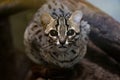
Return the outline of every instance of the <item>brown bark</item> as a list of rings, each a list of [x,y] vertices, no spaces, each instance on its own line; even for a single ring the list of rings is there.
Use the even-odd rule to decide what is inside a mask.
[[[74,10],[78,9],[82,11],[84,15],[83,19],[87,21],[89,21],[87,22],[91,25],[91,29],[90,38],[96,45],[102,49],[109,55],[119,62],[120,62],[120,57],[119,59],[120,55],[120,23],[119,23],[111,17],[105,13],[95,7],[87,2],[78,0],[65,0],[64,2],[68,7],[74,11]]]

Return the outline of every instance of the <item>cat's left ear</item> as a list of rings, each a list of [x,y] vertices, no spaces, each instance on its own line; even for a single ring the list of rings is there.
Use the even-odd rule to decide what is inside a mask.
[[[70,18],[68,19],[77,24],[80,24],[80,22],[82,18],[83,15],[81,11],[77,10],[78,11],[73,12]]]
[[[52,21],[54,20],[49,13],[45,13],[41,15],[41,23],[46,26]]]

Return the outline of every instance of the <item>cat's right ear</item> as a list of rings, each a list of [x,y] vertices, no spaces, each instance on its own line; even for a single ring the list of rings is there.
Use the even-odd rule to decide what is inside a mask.
[[[78,11],[73,12],[69,20],[70,20],[75,23],[78,24],[80,24],[80,22],[83,16],[83,13],[81,11],[77,10]]]
[[[45,26],[47,26],[52,20],[53,22],[53,19],[49,13],[43,13],[41,16],[41,24]]]

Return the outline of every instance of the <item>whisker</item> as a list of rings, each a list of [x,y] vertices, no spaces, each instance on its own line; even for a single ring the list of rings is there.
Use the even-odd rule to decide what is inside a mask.
[[[74,41],[70,41],[67,43],[74,43]]]
[[[54,46],[52,44],[48,44],[48,45],[43,46],[43,48],[48,48]]]

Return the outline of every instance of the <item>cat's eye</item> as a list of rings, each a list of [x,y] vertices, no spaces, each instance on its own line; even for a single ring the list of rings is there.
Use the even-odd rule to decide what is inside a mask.
[[[75,31],[72,29],[70,29],[67,33],[68,36],[71,36],[75,34]]]
[[[52,30],[48,33],[52,36],[58,36],[58,32],[56,30]]]

